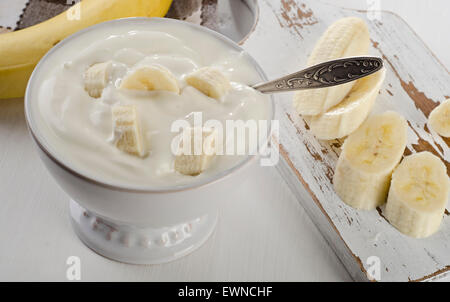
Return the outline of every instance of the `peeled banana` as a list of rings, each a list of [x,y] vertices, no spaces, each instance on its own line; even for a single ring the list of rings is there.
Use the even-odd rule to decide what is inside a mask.
[[[346,57],[367,55],[369,50],[370,40],[368,28],[366,24],[362,19],[354,17],[347,17],[339,20],[331,25],[322,36],[313,50],[307,62],[307,66],[311,66],[317,64],[330,60]],[[323,113],[343,100],[345,96],[349,93],[355,83],[350,81],[349,83],[332,87],[326,88],[299,91],[294,94],[294,106],[299,114],[304,115],[317,115]]]
[[[106,61],[108,62],[98,63],[91,66],[85,71],[84,76],[84,87],[86,91],[91,97],[96,98],[100,98],[102,94],[103,90],[107,85],[109,81],[112,72],[113,64],[111,61]]]
[[[115,144],[117,148],[127,153],[141,157],[145,156],[145,150],[142,136],[137,115],[136,109],[134,105],[116,105],[112,107],[113,128],[115,140]]]
[[[317,138],[327,140],[345,137],[354,131],[364,122],[371,110],[374,104],[379,91],[385,77],[385,68],[367,77],[358,80],[344,100],[324,113],[314,116],[303,116],[311,131]]]
[[[445,166],[440,159],[429,152],[422,152],[406,157],[393,173],[392,180],[386,207],[386,217],[391,224],[401,232],[409,236],[420,238],[430,236],[438,230],[442,220],[447,202],[450,189],[450,185]]]
[[[180,143],[180,152],[176,156],[174,166],[175,170],[182,174],[194,176],[203,172],[209,165],[215,154],[215,143],[216,135],[214,129],[207,129],[199,127],[189,128],[184,130],[183,139]],[[190,142],[190,146],[183,143],[185,142]]]
[[[125,77],[122,81],[120,88],[124,89],[143,90],[162,90],[174,92],[178,94],[180,90],[177,79],[174,76],[168,69],[160,65],[151,65],[149,66],[142,66],[132,71],[127,75]]]
[[[28,79],[34,67],[43,55],[51,48],[64,38],[84,28],[101,22],[118,18],[138,16],[157,17],[163,17],[169,8],[172,0],[154,0],[150,1],[134,0],[82,0],[73,7],[74,11],[79,10],[79,19],[69,19],[68,14],[64,12],[57,16],[39,24],[14,32],[0,34],[0,99],[5,98],[23,97]]]
[[[211,67],[204,67],[199,69],[188,75],[185,79],[188,84],[194,87],[206,95],[212,98],[219,100],[231,89],[230,81],[227,78],[222,72],[215,68]]]
[[[440,135],[444,137],[450,137],[450,99],[447,99],[434,109],[430,114],[429,119],[429,123],[430,127]]]
[[[334,189],[341,199],[347,204],[358,209],[372,209],[384,203],[387,196],[392,173],[394,169],[399,162],[406,146],[407,134],[407,124],[404,118],[394,112],[389,111],[382,114],[370,117],[362,124],[360,128],[350,135],[343,144],[343,149],[338,161],[333,180]]]

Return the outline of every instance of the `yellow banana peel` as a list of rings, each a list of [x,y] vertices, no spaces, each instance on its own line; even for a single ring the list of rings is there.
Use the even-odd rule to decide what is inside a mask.
[[[163,17],[167,12],[173,0],[83,0],[75,5],[68,11],[62,13],[48,20],[38,24],[15,32],[6,33],[0,35],[0,99],[23,97],[28,80],[35,66],[42,57],[55,45],[66,37],[86,27],[102,22],[114,19],[128,17]]]

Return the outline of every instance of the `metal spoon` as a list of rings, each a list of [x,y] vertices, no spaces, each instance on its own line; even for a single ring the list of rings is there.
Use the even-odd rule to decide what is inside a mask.
[[[307,68],[303,70],[272,81],[257,84],[251,87],[263,93],[272,93],[307,89],[324,88],[344,84],[364,77],[374,73],[383,67],[383,59],[376,57],[350,57],[324,62]]]

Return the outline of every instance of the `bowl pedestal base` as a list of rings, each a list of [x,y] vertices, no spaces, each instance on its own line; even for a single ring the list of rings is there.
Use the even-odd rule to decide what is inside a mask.
[[[212,233],[215,227],[218,217],[218,213],[210,214],[188,221],[175,225],[158,228],[143,227],[130,224],[126,224],[114,221],[106,217],[102,217],[80,206],[77,202],[70,200],[70,209],[71,221],[75,231],[79,238],[91,249],[97,253],[107,258],[125,263],[138,264],[155,264],[168,262],[179,258],[190,253],[202,245]]]

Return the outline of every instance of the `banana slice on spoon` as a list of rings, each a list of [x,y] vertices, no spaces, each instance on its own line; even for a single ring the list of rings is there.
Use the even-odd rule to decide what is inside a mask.
[[[330,26],[318,41],[307,62],[307,69],[271,82],[255,85],[254,88],[264,93],[269,93],[281,91],[300,90],[294,94],[293,105],[299,115],[303,117],[317,138],[329,140],[343,137],[348,135],[358,128],[366,118],[373,105],[385,76],[385,72],[379,71],[383,66],[382,59],[373,57],[354,57],[353,56],[367,55],[370,43],[370,37],[367,25],[362,19],[354,17],[339,19]],[[379,72],[368,79],[360,79],[378,71]]]
[[[332,24],[321,37],[315,46],[307,62],[307,66],[311,66],[326,61],[345,57],[367,55],[368,53],[370,42],[369,30],[364,20],[354,17],[347,17],[339,20]],[[294,96],[294,106],[300,115],[315,115],[323,113],[340,102],[350,91],[355,83],[350,82],[337,86],[319,90],[303,91],[296,92]]]
[[[346,137],[353,132],[362,124],[369,114],[375,103],[375,101],[385,77],[386,71],[387,70],[383,69],[365,78],[358,80],[349,93],[342,102],[334,106],[324,113],[314,116],[303,116],[309,127],[311,132],[319,139],[328,140]]]

